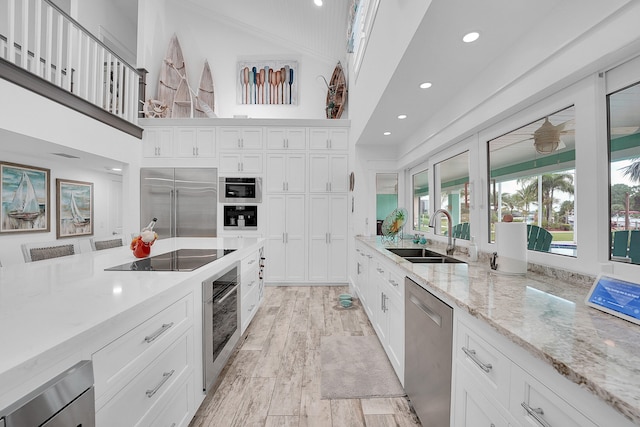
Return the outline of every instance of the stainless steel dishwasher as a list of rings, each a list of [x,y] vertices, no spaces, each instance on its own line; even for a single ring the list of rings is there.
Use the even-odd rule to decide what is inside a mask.
[[[425,427],[450,427],[452,359],[453,309],[407,277],[405,283],[405,390],[412,406]]]
[[[0,412],[0,427],[32,427],[36,426],[47,427],[95,427],[94,380],[92,362],[88,360],[83,360],[38,388],[10,406]]]

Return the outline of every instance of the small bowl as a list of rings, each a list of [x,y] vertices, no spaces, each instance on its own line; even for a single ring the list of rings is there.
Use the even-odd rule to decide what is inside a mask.
[[[340,300],[340,305],[345,308],[348,308],[352,306],[352,301],[348,299],[342,299],[344,300]]]
[[[340,294],[339,296],[339,300],[341,301],[345,300],[350,301],[352,300],[352,295],[350,294]]]

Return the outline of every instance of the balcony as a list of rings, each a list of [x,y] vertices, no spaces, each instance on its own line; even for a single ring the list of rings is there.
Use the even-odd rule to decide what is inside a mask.
[[[141,139],[142,130],[137,124],[140,101],[144,99],[144,88],[145,72],[135,69],[49,0],[0,0],[0,77]]]

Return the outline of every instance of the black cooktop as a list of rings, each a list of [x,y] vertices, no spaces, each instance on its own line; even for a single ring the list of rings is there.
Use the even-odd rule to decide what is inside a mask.
[[[137,260],[132,262],[108,268],[104,271],[181,271],[185,272],[192,271],[200,267],[216,260],[236,250],[234,249],[181,249],[170,252]]]

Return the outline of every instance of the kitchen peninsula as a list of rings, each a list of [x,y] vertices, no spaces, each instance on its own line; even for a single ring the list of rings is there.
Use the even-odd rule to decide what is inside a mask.
[[[159,417],[190,420],[204,396],[202,389],[202,282],[236,263],[244,273],[246,264],[252,265],[247,276],[257,274],[258,254],[263,245],[262,238],[172,238],[157,241],[152,248],[151,256],[182,249],[236,249],[226,255],[192,271],[163,272],[151,271],[105,271],[105,269],[135,261],[130,248],[123,247],[0,268],[0,339],[3,348],[0,360],[0,408],[6,407],[80,360],[93,360],[94,367],[97,425],[108,425],[112,420],[108,414],[116,412],[134,416],[131,421],[143,420],[148,423]],[[162,362],[179,365],[153,399],[144,390],[153,389],[163,378]],[[129,395],[132,390],[137,392],[133,398]],[[138,395],[142,403],[135,403]]]
[[[487,256],[476,262],[440,264],[411,263],[389,251],[386,247],[425,247],[406,241],[383,244],[379,237],[356,237],[356,249],[368,260],[358,267],[361,272],[365,263],[373,267],[370,278],[377,268],[408,277],[454,309],[453,356],[453,425],[480,425],[482,416],[505,423],[496,425],[528,425],[524,401],[534,410],[544,407],[545,418],[562,421],[549,425],[626,427],[640,424],[639,358],[640,346],[636,339],[638,326],[586,306],[583,301],[589,289],[588,277],[569,273],[553,278],[529,272],[524,276],[501,275],[490,270]],[[467,256],[455,256],[467,262]]]

